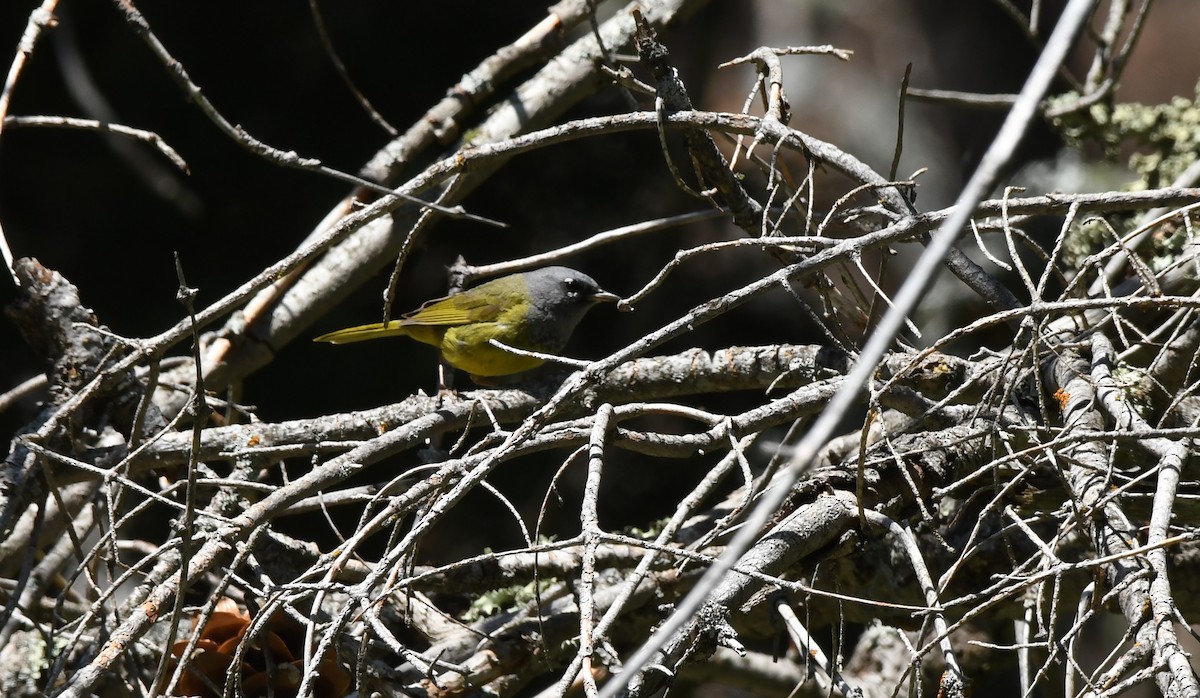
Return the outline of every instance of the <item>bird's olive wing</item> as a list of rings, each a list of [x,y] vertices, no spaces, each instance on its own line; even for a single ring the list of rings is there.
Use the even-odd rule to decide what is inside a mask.
[[[402,324],[407,325],[438,326],[457,326],[480,322],[492,322],[498,318],[502,309],[502,304],[499,299],[481,294],[473,294],[469,292],[430,301],[413,311],[403,316]]]

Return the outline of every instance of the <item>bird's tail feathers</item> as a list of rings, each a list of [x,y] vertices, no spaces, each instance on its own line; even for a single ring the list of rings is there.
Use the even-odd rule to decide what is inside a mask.
[[[325,334],[315,338],[315,342],[327,342],[335,344],[342,344],[368,340],[385,337],[404,335],[408,333],[400,320],[394,320],[387,323],[374,323],[348,328]]]

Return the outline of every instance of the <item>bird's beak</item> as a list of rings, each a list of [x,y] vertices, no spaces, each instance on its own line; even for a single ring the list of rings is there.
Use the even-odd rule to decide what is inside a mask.
[[[616,302],[620,300],[620,296],[606,291],[598,291],[590,296],[590,299],[594,302]]]

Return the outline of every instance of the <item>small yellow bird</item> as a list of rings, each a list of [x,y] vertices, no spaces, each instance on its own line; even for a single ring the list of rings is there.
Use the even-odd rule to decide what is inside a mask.
[[[417,309],[387,323],[374,323],[345,329],[322,335],[314,340],[339,344],[400,335],[404,335],[437,348],[447,363],[476,377],[502,376],[530,370],[544,363],[543,359],[513,353],[493,344],[492,340],[513,348],[547,354],[560,352],[583,316],[597,303],[618,301],[619,297],[602,289],[591,277],[573,269],[557,266],[501,277],[454,295],[429,301]]]

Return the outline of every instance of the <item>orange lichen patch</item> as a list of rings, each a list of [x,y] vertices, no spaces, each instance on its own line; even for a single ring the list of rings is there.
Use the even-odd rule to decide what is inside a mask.
[[[1060,388],[1054,392],[1053,397],[1059,405],[1060,411],[1065,411],[1070,397],[1069,393]]]
[[[292,698],[296,695],[304,674],[303,659],[305,628],[280,611],[269,620],[265,630],[251,640],[241,657],[240,674],[241,695],[250,697],[269,696]],[[244,641],[252,622],[251,616],[238,608],[231,599],[222,599],[209,621],[202,629],[196,648],[176,689],[175,695],[220,698],[238,648]],[[312,695],[321,698],[338,698],[345,695],[350,685],[350,676],[338,662],[333,653],[329,652],[320,661]],[[182,655],[188,643],[182,640],[173,646],[172,653],[177,657]]]

